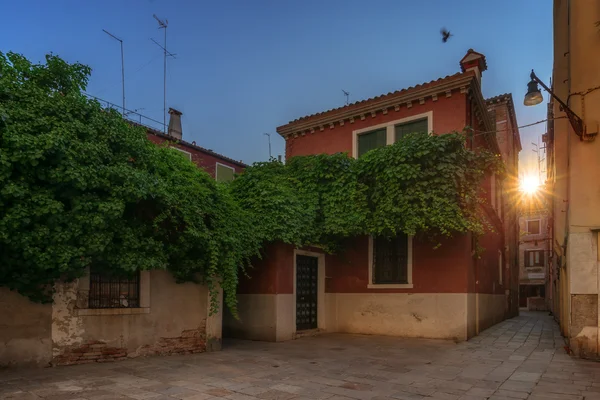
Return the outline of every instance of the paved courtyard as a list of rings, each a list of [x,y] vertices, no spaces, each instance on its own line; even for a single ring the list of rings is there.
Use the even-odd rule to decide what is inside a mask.
[[[600,363],[572,359],[564,352],[562,339],[555,323],[546,313],[525,313],[519,317],[497,325],[468,342],[458,344],[442,341],[333,334],[310,337],[283,343],[270,343],[238,341],[227,343],[223,352],[183,356],[143,358],[108,364],[91,364],[67,367],[19,370],[0,370],[0,399],[90,400],[139,399],[169,400],[178,399],[284,400],[323,399],[333,400],[450,399],[474,400],[479,399],[600,399]]]

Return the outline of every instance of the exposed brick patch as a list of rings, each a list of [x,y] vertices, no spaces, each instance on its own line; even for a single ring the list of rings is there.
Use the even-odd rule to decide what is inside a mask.
[[[126,348],[110,347],[104,342],[98,341],[89,341],[79,346],[67,349],[60,355],[54,358],[53,364],[58,365],[68,365],[89,363],[96,362],[110,362],[127,358],[128,353]]]
[[[63,353],[55,357],[53,361],[53,365],[69,365],[90,363],[97,362],[110,362],[140,356],[155,355],[188,354],[205,352],[207,346],[206,333],[206,327],[203,325],[196,329],[186,330],[182,331],[180,336],[176,337],[163,337],[158,339],[155,344],[142,346],[135,351],[130,351],[126,348],[112,347],[101,341],[88,341],[81,345],[68,348],[63,351]]]
[[[142,346],[136,353],[136,355],[161,355],[198,353],[206,351],[206,340],[205,327],[201,326],[200,328],[196,329],[182,331],[181,336],[168,338],[159,338],[155,344]]]

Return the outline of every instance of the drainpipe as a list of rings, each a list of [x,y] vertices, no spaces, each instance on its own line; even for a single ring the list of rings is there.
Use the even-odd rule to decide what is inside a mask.
[[[571,179],[571,165],[570,161],[571,151],[571,136],[569,133],[569,128],[567,125],[567,178],[566,186],[567,186],[565,203],[566,207],[565,212],[565,234],[563,242],[563,249],[565,260],[565,269],[567,280],[566,279],[567,297],[567,310],[568,320],[567,331],[569,338],[572,318],[571,310],[570,275],[567,271],[568,269],[568,258],[567,249],[570,229],[569,225],[570,217],[570,201]],[[567,0],[567,53],[568,57],[567,72],[567,82],[568,94],[570,95],[571,91],[571,53],[570,55],[571,27],[570,21],[571,13],[571,1]],[[567,96],[567,106],[570,106],[570,96]]]

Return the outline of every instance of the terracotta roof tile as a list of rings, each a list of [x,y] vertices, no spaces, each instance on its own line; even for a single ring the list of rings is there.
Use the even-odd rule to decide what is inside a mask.
[[[474,74],[470,71],[465,72],[461,72],[441,78],[392,92],[352,103],[344,106],[309,115],[293,120],[282,126],[293,124],[298,122],[305,121],[318,116],[323,116],[327,114],[332,114],[344,110],[349,110],[358,106],[361,106],[374,101],[396,96],[404,95],[412,91],[415,91],[453,80],[462,77]]]
[[[175,141],[180,144],[184,146],[204,153],[221,159],[243,168],[249,167],[247,165],[240,161],[235,160],[213,151],[183,140],[177,139],[164,133],[149,127],[132,122],[136,125],[143,126],[150,133],[154,135],[170,141]]]

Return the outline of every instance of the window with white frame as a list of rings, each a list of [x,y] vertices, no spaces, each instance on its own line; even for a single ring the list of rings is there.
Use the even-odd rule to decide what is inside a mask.
[[[397,120],[354,131],[353,150],[353,155],[356,159],[369,151],[383,146],[392,144],[401,139],[408,134],[421,132],[428,133],[432,131],[432,111],[425,113]]]
[[[227,165],[216,162],[215,175],[215,177],[216,181],[220,182],[224,182],[231,181],[234,179],[235,170],[234,168]]]
[[[524,254],[525,262],[525,267],[543,267],[544,265],[544,251],[542,250],[525,250]]]
[[[412,287],[412,237],[401,233],[396,236],[391,238],[380,236],[370,238],[370,258],[369,281],[369,287],[373,288],[400,287]]]
[[[176,150],[181,153],[187,158],[191,161],[192,159],[192,154],[189,152],[181,149],[177,147],[171,146],[172,149]]]
[[[528,220],[527,223],[527,233],[533,235],[535,235],[540,234],[541,230],[540,223],[541,222],[538,218],[537,220]]]

